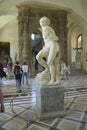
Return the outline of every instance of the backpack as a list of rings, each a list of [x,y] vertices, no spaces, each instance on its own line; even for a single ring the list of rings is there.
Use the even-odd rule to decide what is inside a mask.
[[[20,66],[15,66],[14,71],[15,77],[16,79],[21,78],[22,74],[22,71]]]

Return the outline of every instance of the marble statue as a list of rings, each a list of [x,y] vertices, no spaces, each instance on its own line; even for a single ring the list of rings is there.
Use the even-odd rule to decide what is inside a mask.
[[[46,17],[42,17],[39,22],[41,27],[42,36],[44,41],[44,45],[43,47],[36,56],[37,62],[38,60],[39,64],[45,68],[45,70],[38,74],[37,73],[36,79],[38,80],[39,84],[44,85],[50,85],[59,84],[60,82],[59,72],[60,66],[60,47],[58,42],[58,38],[55,33],[54,29],[50,26],[49,27],[50,23],[50,19]]]

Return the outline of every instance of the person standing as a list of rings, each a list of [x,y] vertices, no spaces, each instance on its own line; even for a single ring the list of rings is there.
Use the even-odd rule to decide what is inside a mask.
[[[26,78],[26,85],[28,85],[28,66],[26,62],[24,62],[24,64],[22,66],[22,75],[23,85],[25,80]]]
[[[67,63],[67,62],[62,61],[61,66],[61,80],[63,80],[68,79],[70,74],[71,74],[70,69],[70,67]]]
[[[66,61],[65,74],[66,72],[66,79],[68,79],[70,74],[71,74],[70,69],[70,67]]]
[[[67,79],[66,78],[66,63],[63,61],[62,61],[60,66],[61,70],[60,74],[61,72],[61,80]]]
[[[14,73],[16,82],[17,92],[22,92],[21,87],[21,83],[22,75],[22,71],[21,66],[17,60],[14,66]]]
[[[3,100],[3,95],[2,88],[4,84],[3,83],[2,78],[7,76],[3,69],[3,66],[1,62],[0,64],[0,112],[4,112],[5,110]]]
[[[8,61],[9,65],[8,63],[10,71],[12,71],[13,61],[12,63],[12,58],[10,56]]]
[[[5,58],[3,62],[3,68],[4,72],[8,75],[8,60]]]

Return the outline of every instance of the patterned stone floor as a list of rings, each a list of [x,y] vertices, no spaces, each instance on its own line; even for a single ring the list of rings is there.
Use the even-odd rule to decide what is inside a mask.
[[[36,117],[35,110],[36,97],[36,93],[35,88],[32,88],[32,84],[34,79],[29,79],[29,86],[22,86],[23,90],[23,92],[21,93],[17,93],[16,90],[15,83],[14,79],[4,79],[5,86],[3,87],[4,99],[5,109],[5,113],[0,113],[0,128],[1,126],[0,130],[4,130],[2,129],[9,130],[87,130],[87,74],[82,72],[74,72],[69,78],[68,80],[61,80],[61,85],[64,86],[65,92],[65,103],[64,108],[65,106],[65,111],[67,112],[66,116],[62,117],[55,118],[44,120],[39,121]]]

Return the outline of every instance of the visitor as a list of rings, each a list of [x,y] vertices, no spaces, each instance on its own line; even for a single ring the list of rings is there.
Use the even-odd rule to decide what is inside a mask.
[[[3,69],[6,74],[7,76],[8,74],[8,60],[6,59],[4,59],[3,64]]]
[[[21,85],[22,75],[22,71],[21,66],[17,60],[14,66],[14,69],[13,69],[16,82],[17,92],[22,92]]]
[[[13,61],[12,63],[12,59],[13,58],[9,57],[8,63],[10,71],[12,71]]]
[[[70,67],[67,63],[67,62],[62,61],[61,66],[61,80],[64,80],[68,79],[70,74],[71,74],[70,69]]]
[[[22,75],[23,85],[25,81],[26,79],[26,85],[28,85],[28,66],[26,62],[24,62],[24,64],[22,66]]]
[[[65,72],[66,79],[68,79],[70,74],[71,74],[70,69],[70,67],[66,61]]]
[[[61,80],[67,79],[66,78],[66,69],[65,71],[66,67],[66,63],[63,61],[61,61],[60,69],[62,70],[60,70]]]
[[[3,95],[2,88],[4,85],[2,79],[4,77],[6,77],[6,74],[3,70],[3,66],[1,62],[0,65],[0,112],[4,112],[5,110],[3,100]]]

